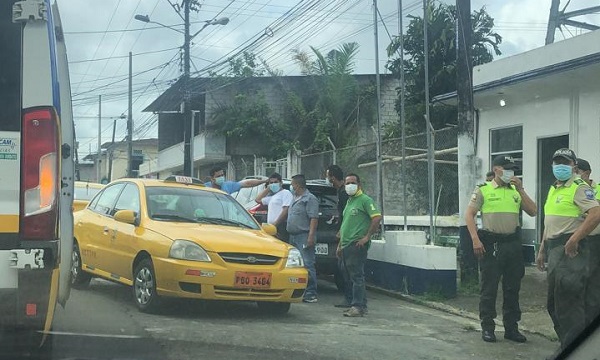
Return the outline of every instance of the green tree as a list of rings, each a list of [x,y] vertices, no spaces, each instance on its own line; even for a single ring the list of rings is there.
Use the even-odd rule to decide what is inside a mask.
[[[430,89],[431,99],[435,96],[456,91],[456,25],[457,14],[455,6],[437,2],[430,0],[428,4],[429,48],[428,56],[429,60]],[[425,128],[425,105],[424,101],[425,85],[424,79],[423,18],[416,16],[409,16],[410,20],[407,31],[404,36],[406,93],[405,106],[407,129],[408,133],[424,132]],[[473,37],[472,56],[474,66],[493,61],[494,55],[502,55],[499,46],[503,39],[494,30],[494,20],[483,7],[472,14]],[[431,107],[431,122],[436,129],[450,123],[455,124],[457,120],[457,112],[454,106]],[[394,74],[399,75],[400,69],[399,51],[400,47],[400,42],[397,36],[387,48],[389,59],[387,67]],[[399,124],[393,124],[385,129],[388,137],[397,137],[401,130]],[[400,113],[400,104],[398,100],[396,108]]]
[[[252,78],[262,77],[268,73],[272,74],[277,73],[263,62],[257,59],[254,53],[244,52],[241,56],[229,60],[229,68],[224,75],[211,74],[214,86],[226,88],[228,84],[236,83],[232,100],[226,103],[220,104],[213,114],[214,129],[216,133],[225,135],[229,141],[238,142],[251,142],[260,139],[261,147],[256,149],[257,155],[261,155],[278,158],[284,156],[292,145],[289,140],[287,124],[273,119],[271,108],[267,102],[263,91]]]
[[[364,106],[365,100],[372,92],[367,88],[361,88],[353,75],[356,57],[359,47],[357,43],[344,43],[338,49],[334,49],[324,54],[312,46],[310,52],[294,50],[292,58],[300,67],[302,74],[309,76],[308,87],[301,96],[297,94],[289,94],[288,99],[288,113],[301,128],[296,137],[302,147],[310,151],[317,151],[330,149],[328,138],[338,147],[349,145],[355,141],[358,127],[358,119],[357,112],[360,106]]]

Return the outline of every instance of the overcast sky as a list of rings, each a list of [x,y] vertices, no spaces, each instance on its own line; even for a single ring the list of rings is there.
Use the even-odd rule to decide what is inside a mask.
[[[71,80],[80,157],[96,149],[97,135],[98,94],[103,96],[102,142],[110,141],[112,133],[112,118],[127,112],[127,96],[128,52],[133,52],[134,94],[133,114],[135,127],[134,138],[157,137],[154,115],[140,112],[181,75],[179,48],[182,44],[184,36],[175,31],[134,20],[134,14],[149,15],[152,20],[167,25],[176,25],[181,30],[182,21],[167,0],[58,0],[69,53]],[[192,32],[199,30],[203,21],[217,17],[228,17],[231,21],[225,26],[209,26],[194,39],[192,50],[192,72],[205,73],[204,69],[225,58],[253,39],[259,39],[257,45],[251,48],[272,67],[286,74],[297,74],[300,70],[291,60],[290,49],[306,49],[312,45],[326,52],[345,42],[359,42],[360,48],[356,63],[356,73],[375,73],[375,61],[372,0],[340,0],[320,1],[318,6],[306,11],[299,11],[298,7],[312,0],[203,0],[199,13],[192,13]],[[504,56],[514,55],[543,45],[551,0],[472,0],[472,10],[480,9],[483,5],[495,20],[496,30],[503,38],[501,48]],[[383,74],[387,59],[385,48],[390,42],[388,31],[392,36],[398,34],[398,0],[379,0],[379,10],[384,20],[379,26],[380,68]],[[422,15],[422,0],[402,0],[405,15]],[[567,8],[573,10],[598,4],[596,0],[577,0]],[[116,141],[123,139],[126,134],[125,120],[117,120]],[[593,15],[580,19],[598,24],[600,17]],[[565,30],[565,36],[570,37],[579,33],[571,28],[571,34]],[[558,31],[555,40],[565,39]],[[269,29],[269,36],[264,36],[265,29]]]

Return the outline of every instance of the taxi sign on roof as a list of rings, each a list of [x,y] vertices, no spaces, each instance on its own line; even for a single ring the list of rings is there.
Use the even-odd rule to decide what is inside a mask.
[[[204,186],[202,182],[199,179],[191,177],[185,176],[175,175],[173,175],[168,177],[163,181],[168,182],[177,183],[191,185],[197,185]]]

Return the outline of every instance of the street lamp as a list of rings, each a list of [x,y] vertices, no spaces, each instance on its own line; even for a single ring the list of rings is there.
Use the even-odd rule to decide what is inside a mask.
[[[135,15],[134,19],[147,23],[153,23],[178,32],[184,34],[184,42],[183,46],[184,54],[183,95],[183,107],[182,111],[184,119],[184,129],[188,129],[184,133],[184,175],[193,176],[193,122],[192,118],[193,116],[190,101],[190,91],[189,87],[190,71],[190,48],[191,40],[207,27],[211,25],[227,25],[229,22],[229,18],[225,17],[205,21],[203,26],[194,34],[190,35],[190,0],[183,0],[184,16],[184,32],[174,27],[162,24],[151,20],[148,15]]]

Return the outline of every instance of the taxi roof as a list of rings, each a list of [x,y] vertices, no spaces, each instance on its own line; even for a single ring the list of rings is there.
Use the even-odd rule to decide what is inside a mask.
[[[165,179],[154,179],[132,178],[124,178],[117,180],[113,181],[112,183],[125,182],[131,182],[135,183],[144,187],[169,187],[188,188],[192,188],[203,191],[215,192],[217,193],[226,194],[226,193],[218,189],[207,187],[202,184],[193,184],[171,181],[165,181]]]

